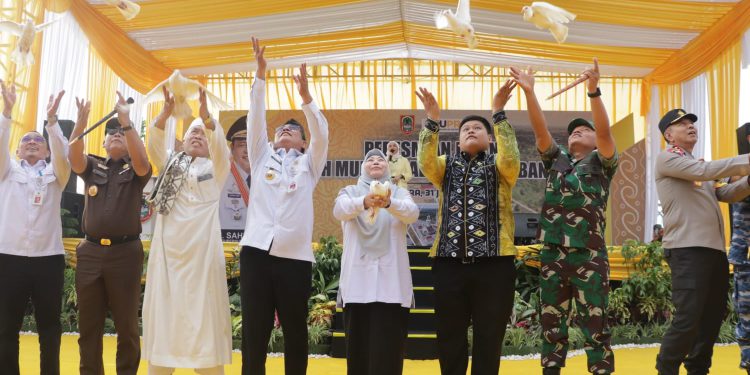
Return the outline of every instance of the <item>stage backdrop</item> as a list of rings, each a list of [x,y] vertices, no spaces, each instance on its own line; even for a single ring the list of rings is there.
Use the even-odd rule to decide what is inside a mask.
[[[368,151],[376,147],[384,151],[388,142],[394,140],[401,144],[402,154],[410,160],[414,177],[410,183],[410,191],[421,209],[420,218],[409,230],[409,244],[429,246],[434,238],[437,203],[437,192],[418,170],[416,161],[418,134],[425,119],[424,111],[398,110],[329,110],[324,112],[329,124],[329,142],[328,163],[314,195],[315,218],[314,241],[324,235],[334,235],[341,238],[341,224],[333,218],[332,211],[334,200],[342,187],[355,183],[359,173],[361,160]],[[540,211],[545,185],[545,176],[526,111],[508,111],[507,115],[517,134],[521,158],[521,169],[518,182],[513,194],[513,213],[535,214]],[[480,114],[490,118],[489,110],[473,111],[447,110],[441,112],[440,153],[455,153],[458,149],[457,129],[461,118],[470,114]],[[545,112],[553,136],[560,144],[567,144],[566,126],[571,119],[578,117],[591,118],[589,112]],[[301,110],[288,110],[278,111],[268,110],[267,115],[269,130],[291,118],[297,119],[306,126],[305,117]],[[219,120],[226,130],[239,116],[246,115],[247,111],[226,111],[220,113]]]

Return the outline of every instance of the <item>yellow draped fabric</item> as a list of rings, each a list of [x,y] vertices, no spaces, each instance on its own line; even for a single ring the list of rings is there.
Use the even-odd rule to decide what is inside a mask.
[[[89,125],[111,112],[115,107],[117,100],[116,90],[118,86],[119,80],[117,76],[107,65],[99,55],[96,50],[90,49],[89,59],[88,86],[87,94],[90,101],[91,99],[91,108]],[[85,149],[87,153],[103,156],[107,155],[103,147],[103,143],[105,136],[105,126],[104,124],[87,135],[85,139]]]
[[[251,1],[243,0],[152,0],[139,3],[141,7],[141,13],[131,21],[124,20],[117,9],[110,5],[97,5],[95,9],[114,21],[121,28],[126,31],[200,23],[232,19],[256,17],[296,11],[303,11],[308,9],[341,5],[362,2],[366,0],[319,0],[313,1],[283,0],[265,1],[255,0]]]
[[[555,0],[554,5],[561,7],[577,15],[576,21],[583,21],[613,24],[682,30],[701,30],[711,26],[714,22],[730,9],[735,4],[727,3],[662,0]],[[473,8],[479,8],[510,13],[521,13],[522,7],[531,4],[526,0],[473,0],[471,4]],[[455,0],[433,0],[451,6],[455,6]]]
[[[153,0],[141,2],[142,12],[138,17],[129,21],[124,20],[112,5],[96,5],[97,10],[114,21],[121,28],[126,31],[191,24],[270,15],[323,7],[337,6],[363,2],[365,0],[319,0],[313,1],[284,0],[268,1],[222,0],[207,1],[203,0]],[[577,14],[579,21],[681,30],[702,30],[710,26],[735,4],[730,3],[658,0],[557,0],[554,4]],[[475,0],[471,2],[473,8],[521,15],[521,7],[531,4],[525,0]],[[449,8],[455,8],[456,0],[432,0],[444,4]]]
[[[17,97],[15,106],[11,116],[13,120],[11,130],[9,147],[14,150],[23,134],[37,129],[37,110],[38,84],[40,69],[40,62],[42,39],[42,33],[37,34],[31,50],[37,63],[30,67],[20,68],[9,58],[16,46],[17,38],[7,33],[0,33],[0,52],[2,56],[0,63],[0,76],[6,84],[15,84]],[[21,23],[31,18],[37,24],[44,22],[43,4],[41,0],[35,0],[20,2],[4,0],[0,2],[2,18]],[[39,100],[40,105],[46,105],[46,100]]]
[[[118,27],[107,18],[92,8],[86,0],[71,0],[70,10],[91,44],[98,52],[106,64],[131,87],[142,93],[146,93],[170,75],[172,72],[137,43],[131,39]]]
[[[660,110],[659,114],[664,114],[670,110],[676,108],[682,108],[682,86],[681,82],[676,84],[662,84],[658,86],[659,90],[659,97],[660,101],[659,106]]]
[[[714,160],[737,155],[736,140],[736,129],[739,125],[739,91],[741,56],[741,42],[737,41],[715,60],[710,66],[706,72],[708,90],[711,125],[712,156]],[[731,229],[729,225],[728,204],[721,203],[721,208],[725,225],[725,237],[729,244]]]
[[[408,22],[394,22],[388,24],[366,28],[283,38],[267,39],[262,42],[267,46],[266,57],[271,59],[345,51],[354,48],[363,48],[389,45],[403,42],[434,47],[466,49],[466,43],[450,31]],[[666,49],[626,47],[567,43],[563,45],[554,42],[508,37],[492,34],[477,33],[479,40],[478,51],[532,56],[545,59],[589,63],[593,56],[599,57],[600,64],[641,67],[656,67],[666,60],[676,50]],[[231,64],[253,61],[253,56],[248,42],[167,49],[151,51],[154,57],[170,68],[189,68],[216,65],[216,56],[221,56],[221,64]]]
[[[679,83],[690,79],[705,71],[708,66],[718,59],[721,54],[739,40],[744,32],[750,27],[750,0],[742,0],[737,4],[711,27],[689,43],[682,49],[674,54],[665,62],[644,78],[644,83],[641,109],[644,116],[650,101],[650,84]]]

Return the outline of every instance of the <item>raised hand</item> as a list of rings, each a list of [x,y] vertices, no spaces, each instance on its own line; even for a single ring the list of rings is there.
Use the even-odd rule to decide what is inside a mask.
[[[4,81],[0,80],[0,84],[3,98],[4,105],[3,114],[7,119],[11,117],[12,110],[16,102],[16,97],[17,99],[15,86],[12,82],[9,87],[5,85]]]
[[[131,122],[129,116],[130,111],[130,107],[126,100],[119,91],[117,91],[118,101],[116,107],[119,125],[122,127],[130,126]]]
[[[265,46],[261,47],[258,39],[254,37],[251,37],[255,58],[257,65],[256,78],[265,79],[266,75],[266,71],[267,63],[264,56]]]
[[[299,69],[299,74],[292,76],[297,86],[300,95],[303,100],[303,104],[308,104],[312,101],[312,97],[309,91],[308,81],[306,67],[306,63],[302,63]]]
[[[440,109],[438,104],[435,98],[431,92],[424,88],[420,87],[418,91],[415,93],[422,103],[428,118],[434,121],[438,121],[440,117]]]
[[[511,76],[516,83],[525,91],[533,91],[535,83],[534,71],[530,68],[525,72],[522,70],[511,66],[510,71]]]
[[[54,95],[50,95],[47,107],[47,115],[48,119],[49,119],[56,116],[58,111],[59,105],[63,96],[65,93],[64,89],[58,93],[58,94],[56,98],[55,99]]]
[[[509,79],[499,89],[494,96],[492,106],[492,111],[493,113],[504,110],[504,108],[507,103],[512,96],[512,91],[516,88],[517,84],[514,80]]]
[[[582,75],[587,77],[587,84],[588,92],[591,93],[597,92],[596,91],[599,86],[600,76],[598,61],[597,57],[593,59],[594,67],[590,69],[586,69],[582,74]]]
[[[199,110],[199,114],[204,123],[209,122],[209,120],[211,116],[208,109],[206,90],[199,88],[199,104],[200,102]]]
[[[87,125],[90,112],[91,102],[81,98],[76,97],[76,106],[78,110],[76,125],[75,124],[76,128],[83,130]]]
[[[171,116],[174,110],[175,106],[175,99],[173,95],[169,92],[166,86],[162,86],[162,90],[164,97],[164,106],[162,110],[162,114],[166,117]]]

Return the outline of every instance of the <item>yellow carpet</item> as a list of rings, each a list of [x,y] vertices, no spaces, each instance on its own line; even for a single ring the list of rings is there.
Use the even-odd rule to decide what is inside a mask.
[[[658,348],[645,348],[641,349],[615,349],[617,374],[630,375],[642,375],[657,374],[653,368]],[[736,345],[715,347],[711,374],[728,375],[743,375],[747,373],[738,370],[739,350]],[[39,357],[37,337],[30,335],[21,335],[21,374],[26,375],[39,374]],[[76,336],[63,336],[61,354],[61,374],[66,375],[77,375],[79,356]],[[322,359],[309,359],[308,375],[340,375],[346,373],[345,359],[324,358]],[[521,361],[505,360],[501,364],[501,374],[541,374],[538,360],[525,360]],[[416,375],[439,374],[439,366],[437,361],[418,361],[406,360],[404,367],[404,375]],[[104,337],[104,361],[107,374],[116,374],[114,365],[116,342],[115,337]],[[567,368],[562,371],[566,375],[586,375],[585,366],[585,355],[569,358]],[[268,375],[283,375],[283,358],[269,358],[267,363]],[[240,374],[240,355],[236,352],[233,357],[233,364],[226,367],[226,374]],[[147,375],[145,362],[142,362],[139,374]],[[178,370],[175,374],[193,374],[191,370]]]

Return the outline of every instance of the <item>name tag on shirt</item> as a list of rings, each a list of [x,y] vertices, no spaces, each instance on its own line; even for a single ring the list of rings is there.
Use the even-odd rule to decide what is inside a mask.
[[[197,177],[197,181],[200,182],[208,180],[213,178],[213,174],[212,173],[208,173]]]
[[[43,204],[44,196],[43,192],[39,191],[35,191],[32,197],[32,205],[40,206]]]

